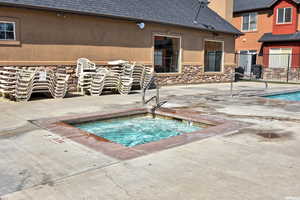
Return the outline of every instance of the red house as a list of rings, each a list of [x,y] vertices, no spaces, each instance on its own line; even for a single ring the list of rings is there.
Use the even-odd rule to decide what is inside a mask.
[[[236,47],[237,53],[251,52],[252,56],[245,57],[241,56],[241,63],[252,63],[258,60],[257,56],[262,56],[262,63],[264,67],[264,76],[268,79],[275,76],[289,72],[297,71],[300,67],[300,35],[299,16],[300,0],[235,0],[233,24],[238,28],[238,27],[246,34],[238,39],[237,38]]]

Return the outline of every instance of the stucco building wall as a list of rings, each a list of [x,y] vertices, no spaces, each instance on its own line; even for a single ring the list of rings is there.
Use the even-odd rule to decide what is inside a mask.
[[[71,66],[75,67],[76,60],[81,57],[86,57],[99,65],[108,63],[108,61],[121,59],[143,63],[152,67],[154,58],[153,37],[156,33],[169,36],[179,36],[181,39],[182,60],[180,73],[172,74],[165,74],[161,75],[165,82],[170,83],[169,79],[173,80],[173,76],[179,76],[186,71],[187,66],[198,66],[201,73],[204,73],[203,69],[204,57],[204,43],[205,39],[223,41],[224,43],[224,68],[228,66],[234,66],[235,61],[234,57],[235,39],[233,35],[220,33],[216,34],[195,29],[146,22],[146,28],[142,30],[138,28],[135,21],[132,21],[92,16],[28,9],[5,7],[0,7],[0,20],[12,20],[16,22],[17,36],[17,41],[10,43],[0,43],[0,66],[53,66]],[[222,76],[227,69],[217,75]],[[175,85],[179,81],[171,81]],[[193,78],[197,80],[199,76]]]

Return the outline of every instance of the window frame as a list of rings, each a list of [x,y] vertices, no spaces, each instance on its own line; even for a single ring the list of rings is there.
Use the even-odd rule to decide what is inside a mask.
[[[12,21],[8,21],[0,20],[0,23],[13,24],[13,31],[14,39],[1,39],[0,37],[0,41],[16,41],[17,40],[16,35],[16,22]],[[3,31],[6,32],[8,31]]]
[[[291,7],[286,7],[282,8],[277,8],[276,24],[280,24],[278,25],[285,24],[292,24],[293,22],[293,8]],[[291,21],[289,22],[285,22],[286,16],[286,9],[291,9]],[[283,11],[283,22],[279,22],[278,19],[279,21],[279,9],[283,9],[284,13]]]
[[[258,30],[258,13],[256,12],[249,12],[251,13],[246,13],[242,15],[242,17],[241,28],[242,32],[253,32]],[[256,28],[254,29],[250,29],[251,19],[251,14],[255,14],[256,26]],[[248,22],[249,26],[248,24],[248,29],[246,30],[245,31],[243,26],[244,24],[244,17],[248,15],[249,17]]]
[[[278,53],[278,55],[290,55],[289,58],[289,66],[286,66],[286,67],[287,68],[291,68],[292,66],[293,49],[294,48],[270,48],[269,50],[269,54],[268,58],[269,56],[268,61],[269,59],[268,63],[269,61],[268,67],[271,69],[276,69],[285,68],[283,67],[271,66],[270,62],[271,63],[270,59],[271,61],[271,55],[274,55],[270,53],[272,52],[271,51],[271,50],[275,50],[277,49],[281,51],[285,49],[286,50],[290,50],[290,53],[286,54],[280,53],[282,52]],[[276,55],[275,53],[274,56],[275,55]]]
[[[204,39],[203,53],[204,57],[203,62],[203,72],[207,74],[214,74],[218,73],[216,74],[224,73],[225,57],[225,44],[224,46],[225,42],[222,40],[218,40],[208,39]],[[205,43],[208,42],[217,42],[222,44],[222,57],[221,62],[220,71],[205,71],[205,55],[206,57],[205,48]]]
[[[180,35],[165,34],[161,33],[154,33],[152,36],[153,48],[152,53],[152,57],[153,67],[155,71],[155,37],[158,36],[164,37],[175,38],[179,39],[179,48],[178,65],[178,72],[168,72],[164,73],[158,72],[154,72],[157,73],[159,75],[179,74],[182,73],[182,36]]]

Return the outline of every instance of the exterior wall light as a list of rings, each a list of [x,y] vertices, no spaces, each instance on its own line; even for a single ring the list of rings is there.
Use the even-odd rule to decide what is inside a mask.
[[[61,17],[66,18],[66,15],[63,13],[57,13],[57,17]]]
[[[140,29],[144,29],[146,25],[145,24],[144,22],[139,22],[141,23],[137,23],[137,25]]]

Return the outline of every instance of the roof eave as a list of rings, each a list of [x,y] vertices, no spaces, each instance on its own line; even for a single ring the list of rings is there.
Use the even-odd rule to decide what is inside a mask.
[[[265,10],[271,9],[268,7],[262,7],[260,8],[247,9],[241,10],[234,10],[233,13],[236,14],[246,12],[251,12]]]

